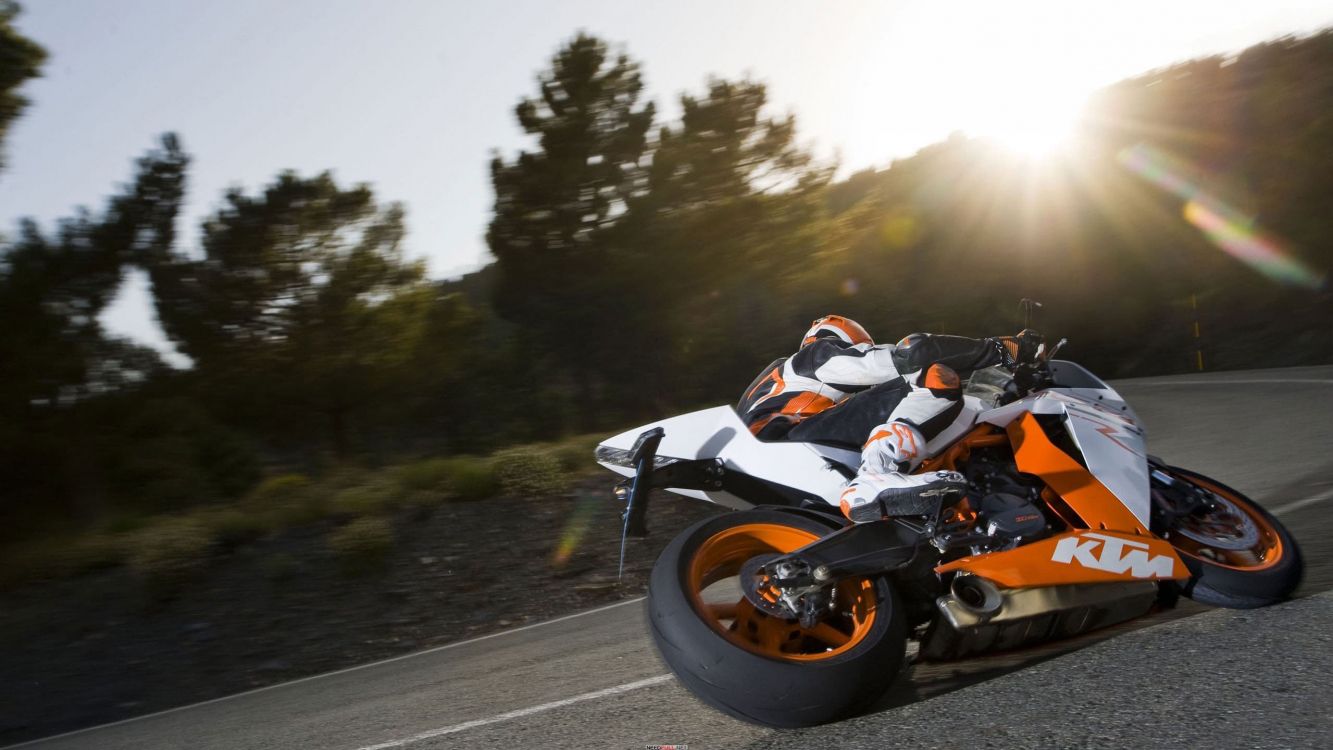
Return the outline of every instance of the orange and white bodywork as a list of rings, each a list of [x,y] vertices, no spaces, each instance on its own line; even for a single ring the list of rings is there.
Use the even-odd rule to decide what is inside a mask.
[[[1078,583],[1180,579],[1190,575],[1170,544],[1150,534],[1151,495],[1144,432],[1136,414],[1115,390],[1075,363],[1058,361],[1052,365],[1068,385],[1048,388],[998,408],[989,408],[977,396],[964,392],[961,416],[926,444],[912,446],[920,454],[919,471],[950,469],[973,448],[1009,444],[1019,471],[1039,478],[1047,486],[1042,498],[1072,529],[1010,549],[958,559],[936,568],[939,573],[970,573],[1004,587],[1048,586]],[[730,407],[717,407],[629,430],[602,443],[602,450],[628,450],[643,431],[660,425],[666,433],[658,455],[677,459],[717,459],[725,470],[752,477],[792,498],[825,502],[837,509],[848,480],[863,460],[860,452],[835,446],[787,441],[765,442],[755,437]],[[751,502],[725,490],[680,489],[671,491],[734,508],[751,507]],[[605,467],[629,477],[634,469],[602,460]]]
[[[982,577],[1003,588],[1011,588],[1123,581],[1134,581],[1189,578],[1189,573],[1169,543],[1154,537],[1106,531],[1075,530],[1005,551],[963,558],[936,568],[939,573],[951,572],[968,573]]]

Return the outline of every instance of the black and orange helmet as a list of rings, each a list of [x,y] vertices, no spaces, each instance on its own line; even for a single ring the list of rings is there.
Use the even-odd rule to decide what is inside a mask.
[[[801,346],[804,347],[821,338],[835,338],[850,344],[874,344],[873,340],[870,335],[861,325],[850,319],[839,315],[827,315],[814,321],[802,340]]]

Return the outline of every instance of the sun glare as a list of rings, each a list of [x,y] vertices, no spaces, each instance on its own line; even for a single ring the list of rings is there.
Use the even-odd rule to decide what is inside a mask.
[[[998,112],[973,126],[976,135],[994,140],[1002,147],[1029,157],[1049,157],[1065,151],[1072,139],[1080,108],[1057,100],[1034,100],[1014,104],[1003,112]]]
[[[978,113],[975,121],[968,130],[971,134],[993,140],[1004,148],[1031,158],[1047,158],[1065,151],[1073,138],[1082,108],[1082,100],[1077,98],[1065,98],[1035,92],[1032,96],[1010,98],[1003,106],[991,111]]]

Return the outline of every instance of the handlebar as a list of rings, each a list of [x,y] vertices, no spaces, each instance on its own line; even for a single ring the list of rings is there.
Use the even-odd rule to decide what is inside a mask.
[[[1062,338],[1048,351],[1044,342],[1040,345],[1032,362],[1019,362],[1009,368],[1012,376],[1004,388],[999,400],[1000,405],[1010,403],[1024,397],[1037,390],[1047,387],[1052,383],[1050,365],[1056,355],[1068,342],[1068,338]]]

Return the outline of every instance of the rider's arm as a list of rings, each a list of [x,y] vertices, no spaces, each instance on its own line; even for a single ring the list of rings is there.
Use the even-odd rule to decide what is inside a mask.
[[[973,371],[1005,362],[1004,347],[998,339],[976,339],[958,336],[917,333],[904,338],[893,350],[893,358],[896,367],[903,373],[915,372],[936,363],[943,364],[964,375]]]
[[[898,378],[900,374],[894,363],[892,346],[849,345],[839,342],[824,340],[813,342],[792,356],[791,365],[798,375],[814,379],[831,387],[846,392],[853,392]]]

